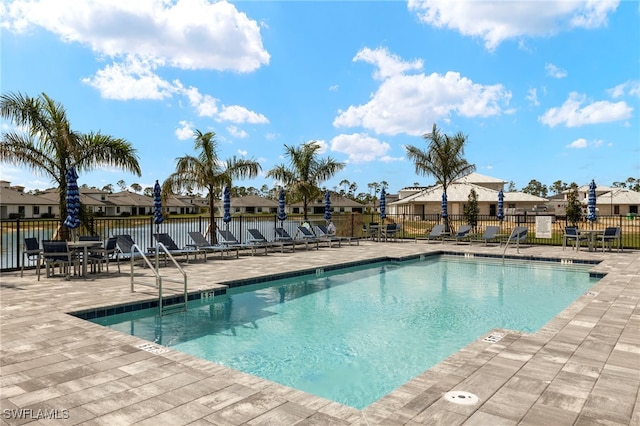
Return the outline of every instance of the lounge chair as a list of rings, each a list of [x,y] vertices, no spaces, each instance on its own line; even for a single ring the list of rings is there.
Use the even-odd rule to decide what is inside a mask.
[[[316,246],[316,249],[319,249],[319,243],[317,240],[313,241],[306,239],[295,239],[288,234],[288,232],[283,228],[275,228],[276,240],[285,244],[291,244],[294,252],[295,250],[295,246],[299,244],[304,244],[306,250],[308,250],[310,242],[315,242]]]
[[[427,239],[425,240],[430,241],[433,239],[438,239],[443,240],[444,235],[446,235],[445,232],[445,225],[438,224],[433,227],[428,235],[424,236],[416,236],[415,241],[416,239],[416,244],[419,239]]]
[[[189,256],[192,255],[195,257],[197,257],[198,250],[194,248],[190,247],[182,248],[178,247],[175,242],[168,233],[158,233],[153,235],[158,243],[162,244],[171,256],[185,256],[187,264],[189,261]],[[158,247],[153,247],[148,250],[153,251],[158,250]],[[160,252],[159,254],[161,255],[164,253]],[[166,265],[166,258],[165,263]]]
[[[476,238],[471,238],[469,242],[484,242],[485,247],[489,242],[499,242],[498,235],[500,228],[499,226],[486,226],[484,233],[480,236]]]
[[[248,229],[247,231],[251,237],[247,241],[248,244],[253,244],[259,246],[263,246],[267,248],[274,247],[280,247],[281,254],[284,250],[284,243],[277,241],[270,241],[265,238],[261,232],[257,229]]]
[[[581,235],[578,228],[573,226],[565,227],[565,232],[563,236],[563,251],[566,247],[567,243],[573,241],[575,250],[579,250],[582,241],[588,241],[589,237],[585,234]]]
[[[527,236],[528,232],[528,227],[515,227],[509,236],[506,241],[505,251],[509,244],[516,244],[517,249],[519,250],[520,244],[521,242],[526,241]]]
[[[24,268],[27,263],[31,262],[35,262],[37,273],[38,281],[40,278],[40,266],[43,252],[40,246],[37,238],[33,237],[24,238],[24,248],[22,254],[21,273],[21,277],[23,276]]]
[[[319,243],[323,242],[327,243],[327,247],[331,247],[331,240],[321,239],[316,236],[311,229],[305,226],[298,226],[298,230],[296,236],[300,235],[302,240],[306,240],[306,241]]]
[[[142,256],[149,257],[153,257],[156,255],[154,253],[147,251],[142,251],[142,248],[136,244],[131,235],[127,234],[123,234],[119,235],[115,235],[116,239],[117,248],[120,254],[120,258],[125,259],[132,260],[141,259]],[[137,250],[134,249],[134,246],[137,247]]]
[[[471,225],[461,225],[458,229],[456,233],[452,235],[445,238],[445,240],[450,241],[455,241],[457,245],[460,241],[466,240],[470,240],[470,232],[472,228]]]
[[[213,245],[203,236],[201,232],[195,231],[189,231],[188,234],[193,242],[193,244],[188,244],[184,247],[196,249],[203,253],[205,263],[207,260],[207,253],[214,253],[219,252],[222,259],[225,253],[230,254],[234,252],[237,259],[239,256],[239,248],[221,244],[217,245]]]
[[[618,243],[618,251],[621,251],[622,247],[621,240],[621,227],[606,227],[604,233],[600,236],[600,240],[602,245],[602,251],[605,252],[605,247],[608,243],[609,247],[609,251],[611,251],[613,247],[614,242],[617,241]]]
[[[352,240],[355,240],[357,246],[359,243],[359,239],[357,238],[352,239],[351,237],[347,236],[339,236],[334,233],[330,233],[325,225],[316,225],[317,233],[318,238],[327,238],[331,241],[337,241],[340,248],[342,241],[346,241],[351,245]]]
[[[223,245],[229,247],[233,247],[239,249],[246,249],[251,250],[251,254],[255,256],[256,249],[260,248],[264,248],[264,254],[267,255],[268,253],[268,246],[258,246],[254,244],[247,244],[239,242],[235,236],[229,231],[218,228],[218,232],[220,236],[219,242]]]

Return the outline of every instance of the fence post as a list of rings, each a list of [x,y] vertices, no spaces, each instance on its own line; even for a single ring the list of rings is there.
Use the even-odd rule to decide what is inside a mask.
[[[19,251],[21,237],[20,239],[20,218],[18,217],[16,221],[16,247],[18,248],[16,251],[16,264],[19,268],[22,267],[21,262],[20,249]]]

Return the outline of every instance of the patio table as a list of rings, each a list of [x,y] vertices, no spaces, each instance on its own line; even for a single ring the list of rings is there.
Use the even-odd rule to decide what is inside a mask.
[[[67,244],[70,249],[78,250],[82,249],[83,254],[82,261],[82,266],[81,273],[83,278],[87,276],[87,272],[88,252],[89,248],[94,248],[101,247],[104,243],[101,241],[71,241],[67,243]]]
[[[588,251],[591,251],[590,252],[595,250],[595,240],[604,233],[604,230],[600,229],[581,229],[578,231],[580,235],[587,235],[588,239],[587,238],[588,244]]]

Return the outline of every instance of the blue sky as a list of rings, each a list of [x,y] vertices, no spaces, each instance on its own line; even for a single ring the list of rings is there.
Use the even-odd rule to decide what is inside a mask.
[[[431,185],[435,178],[416,175],[414,165],[406,157],[405,145],[428,147],[422,136],[435,124],[448,135],[461,131],[469,137],[465,158],[483,174],[514,182],[519,190],[533,178],[549,186],[557,180],[586,184],[593,179],[602,186],[640,175],[640,9],[638,1],[366,1],[284,1],[120,0],[10,0],[0,4],[2,48],[1,90],[36,96],[43,92],[65,106],[73,128],[82,132],[98,131],[129,140],[137,150],[143,174],[139,177],[116,170],[103,169],[80,176],[79,183],[100,188],[120,180],[149,187],[175,170],[175,157],[193,153],[193,130],[216,131],[222,160],[238,155],[261,161],[262,176],[233,183],[245,186],[275,185],[263,174],[283,162],[284,145],[297,145],[316,139],[322,146],[324,155],[346,163],[344,170],[323,185],[333,189],[344,179],[358,184],[358,192],[369,192],[368,183],[387,181],[390,193],[415,183]],[[3,163],[0,178],[30,189],[44,189],[53,185],[45,178]],[[12,124],[1,122],[4,131]]]

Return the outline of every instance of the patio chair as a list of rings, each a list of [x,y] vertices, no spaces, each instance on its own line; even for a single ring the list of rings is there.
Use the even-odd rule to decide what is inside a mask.
[[[38,280],[40,279],[40,263],[41,265],[43,251],[40,247],[38,240],[34,237],[28,237],[24,239],[24,249],[22,253],[21,274],[20,276],[23,277],[24,268],[26,263],[35,262],[36,267]]]
[[[330,233],[328,229],[325,225],[316,225],[317,233],[318,238],[327,238],[331,241],[337,241],[340,248],[342,241],[346,241],[351,245],[352,240],[355,240],[357,246],[359,243],[359,239],[357,238],[352,239],[351,237],[347,236],[339,236],[334,233]]]
[[[568,241],[570,242],[573,241],[575,249],[578,250],[580,246],[582,241],[588,241],[589,236],[585,235],[580,235],[579,229],[573,226],[565,227],[565,232],[563,236],[563,250],[565,249]]]
[[[367,226],[364,222],[362,225],[362,238],[373,240],[376,236],[377,238],[377,233],[378,231],[376,225],[367,227]]]
[[[382,232],[382,236],[385,240],[391,239],[396,240],[399,233],[401,229],[401,224],[397,223],[391,223],[386,225]]]
[[[93,249],[89,252],[89,260],[97,266],[98,272],[100,272],[103,263],[105,262],[107,274],[109,271],[109,264],[111,260],[115,260],[117,264],[118,269],[118,273],[120,273],[120,253],[117,247],[117,237],[110,237],[107,241],[106,247]]]
[[[416,236],[415,238],[416,244],[418,240],[425,239],[430,242],[433,239],[438,239],[443,240],[444,236],[446,235],[445,230],[445,225],[440,224],[436,224],[431,230],[430,233],[424,236]]]
[[[222,259],[225,253],[230,254],[235,253],[235,257],[238,258],[239,256],[239,248],[235,247],[227,246],[221,244],[213,245],[203,236],[201,232],[195,231],[189,231],[188,234],[193,242],[193,244],[187,244],[186,247],[195,249],[199,250],[203,253],[205,262],[207,261],[207,253],[214,253],[219,252]]]
[[[47,279],[55,274],[55,267],[59,266],[60,273],[64,273],[68,279],[71,275],[71,268],[73,265],[73,275],[77,274],[79,270],[79,260],[74,251],[70,250],[66,241],[43,241],[43,260]]]
[[[252,244],[248,244],[242,243],[234,236],[232,232],[218,228],[218,232],[220,236],[220,240],[221,244],[230,247],[234,247],[238,249],[246,249],[251,250],[251,253],[253,256],[258,248],[264,248],[264,254],[267,255],[268,253],[268,248],[265,246],[259,246]]]
[[[295,251],[295,246],[299,244],[304,244],[306,250],[308,250],[310,242],[315,242],[316,246],[316,249],[319,249],[319,244],[317,240],[313,241],[306,239],[295,239],[288,234],[288,232],[283,228],[275,228],[276,237],[276,241],[279,241],[283,243],[292,245],[293,251]]]
[[[498,238],[498,233],[501,227],[497,226],[487,226],[483,234],[477,238],[471,238],[469,242],[484,242],[485,247],[490,242],[500,242]]]
[[[246,229],[250,236],[246,243],[250,244],[254,244],[258,246],[263,246],[267,248],[274,247],[279,247],[282,254],[284,251],[284,243],[277,241],[271,241],[267,240],[261,232],[257,229]]]
[[[605,251],[605,247],[608,243],[609,247],[609,251],[611,251],[613,247],[614,242],[617,241],[618,243],[618,251],[622,251],[621,236],[621,227],[607,227],[603,233],[600,238],[603,253]]]
[[[191,254],[197,257],[198,250],[194,248],[189,247],[183,248],[178,247],[176,243],[168,233],[158,233],[153,235],[158,243],[161,243],[166,248],[167,252],[173,256],[185,256],[187,264],[189,261],[189,255]],[[152,252],[159,249],[157,247],[153,247],[148,249],[148,250]],[[165,257],[165,266],[167,262]]]
[[[444,238],[445,240],[450,241],[455,241],[457,245],[460,241],[466,240],[470,240],[470,232],[472,228],[471,225],[461,225],[458,229],[456,233],[450,236]]]

